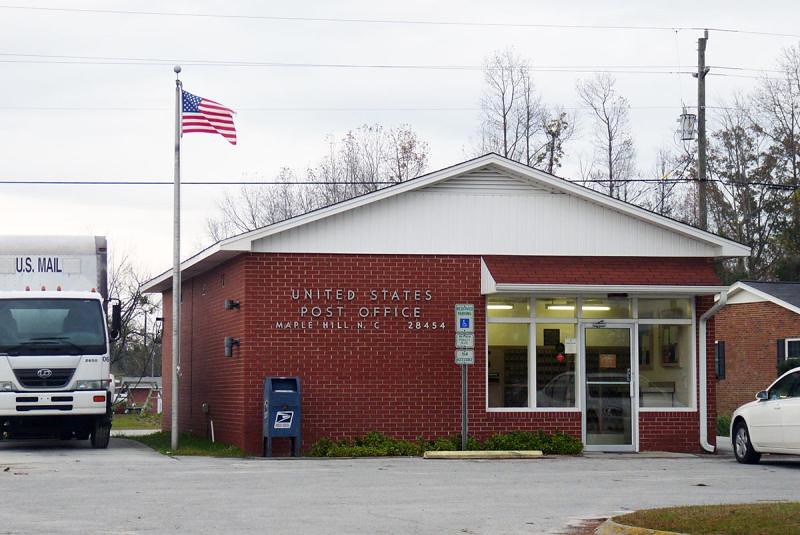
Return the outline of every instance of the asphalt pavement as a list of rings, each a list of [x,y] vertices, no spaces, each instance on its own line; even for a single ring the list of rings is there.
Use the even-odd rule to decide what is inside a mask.
[[[0,533],[22,534],[39,533],[150,533],[391,534],[400,533],[471,534],[556,533],[581,519],[603,517],[633,509],[684,504],[729,503],[797,499],[800,476],[800,458],[767,458],[758,466],[741,466],[729,455],[709,456],[670,454],[590,454],[580,457],[558,457],[529,460],[425,460],[417,458],[328,459],[224,459],[163,456],[131,440],[114,437],[108,450],[92,450],[85,441],[0,442]]]

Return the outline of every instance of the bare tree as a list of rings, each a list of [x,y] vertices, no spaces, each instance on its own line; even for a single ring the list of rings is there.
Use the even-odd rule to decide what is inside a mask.
[[[515,159],[517,147],[521,139],[520,116],[520,103],[525,86],[530,97],[532,88],[528,74],[528,63],[520,59],[511,48],[493,55],[484,62],[484,73],[486,89],[481,102],[483,117],[482,133],[487,146],[505,157]]]
[[[600,73],[591,80],[585,80],[577,82],[577,90],[580,100],[591,110],[594,121],[594,131],[593,135],[595,152],[592,162],[590,175],[599,189],[611,196],[630,202],[635,202],[643,195],[644,191],[640,184],[629,181],[635,171],[635,149],[630,131],[629,106],[627,99],[618,93],[615,87],[615,79],[607,73]]]
[[[403,182],[423,173],[427,165],[429,148],[407,124],[388,129],[376,124],[362,126],[349,132],[338,142],[331,137],[328,141],[328,150],[315,166],[307,169],[305,182],[315,182],[311,185],[301,185],[295,173],[290,168],[283,168],[276,180],[281,184],[266,186],[244,186],[235,194],[226,192],[218,204],[219,216],[207,219],[207,234],[215,242],[235,234],[253,230],[332,204],[374,191],[395,182]]]
[[[680,180],[682,173],[680,157],[667,149],[662,148],[657,152],[654,174],[656,181],[650,191],[645,206],[657,213],[669,217],[675,217],[679,210],[682,191]]]
[[[409,125],[401,125],[397,128],[392,129],[387,132],[387,145],[384,156],[385,163],[388,167],[388,176],[391,181],[402,182],[418,176],[424,172],[428,163],[429,145],[425,142],[420,140]]]
[[[282,168],[275,180],[281,184],[260,186],[242,186],[236,195],[226,191],[217,206],[222,216],[215,218],[208,218],[206,222],[209,237],[216,241],[287,219],[308,211],[316,207],[316,199],[309,197],[307,188],[291,184],[297,180],[294,174],[289,168]]]
[[[154,332],[159,328],[155,324],[155,316],[160,307],[160,301],[151,294],[142,293],[141,286],[150,277],[135,265],[128,254],[122,254],[111,259],[108,276],[109,284],[109,296],[119,298],[121,303],[121,324],[120,335],[111,348],[110,362],[113,370],[128,372],[132,370],[138,370],[138,364],[142,358],[142,348],[149,352],[148,342],[156,339],[152,336],[148,338],[144,330],[146,321],[145,317],[152,318],[150,325]]]
[[[485,89],[481,101],[482,117],[478,153],[495,152],[506,157],[533,167],[541,167],[552,173],[557,169],[563,156],[564,144],[573,134],[573,120],[560,108],[549,108],[542,103],[531,76],[532,68],[529,61],[520,57],[510,48],[493,55],[484,62]]]

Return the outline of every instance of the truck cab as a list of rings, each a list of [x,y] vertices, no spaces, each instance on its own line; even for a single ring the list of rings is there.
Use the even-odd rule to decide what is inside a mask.
[[[44,284],[38,288],[27,285],[21,290],[0,289],[0,439],[52,437],[64,439],[89,439],[94,448],[106,448],[109,444],[114,387],[110,369],[110,342],[115,338],[120,326],[119,305],[112,305],[112,326],[108,329],[106,320],[107,300],[95,286],[82,290],[63,290],[60,285],[48,288]],[[6,274],[5,279],[17,282],[36,276],[36,271],[26,271],[30,265],[51,270],[37,277],[54,283],[60,279],[67,287],[85,284],[88,269],[92,280],[100,270],[105,281],[105,242],[104,238],[102,255],[84,254],[82,260],[79,250],[53,252],[45,251],[47,258],[53,259],[50,265],[30,256],[19,255],[3,269],[3,251],[0,239],[0,274]],[[71,278],[54,269],[71,263],[75,267]],[[17,268],[17,274],[8,272]]]

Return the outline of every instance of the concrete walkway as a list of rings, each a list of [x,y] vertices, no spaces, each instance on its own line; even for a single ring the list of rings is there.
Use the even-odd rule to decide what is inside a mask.
[[[476,534],[557,533],[581,519],[604,517],[634,509],[689,504],[753,502],[763,500],[797,500],[800,459],[766,458],[758,465],[739,465],[732,456],[653,454],[594,454],[581,457],[555,457],[532,460],[425,460],[417,458],[331,459],[258,459],[172,458],[158,454],[133,441],[115,437],[109,450],[92,450],[85,441],[0,443],[0,486],[3,490],[0,524],[2,533],[190,533],[351,534],[359,533]]]

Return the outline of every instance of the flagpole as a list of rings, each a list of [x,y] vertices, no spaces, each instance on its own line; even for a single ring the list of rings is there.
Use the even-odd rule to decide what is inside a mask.
[[[182,106],[182,84],[179,78],[181,67],[177,65],[173,68],[176,75],[175,110],[175,150],[174,173],[174,188],[173,253],[173,270],[172,309],[172,355],[171,414],[171,450],[176,452],[179,443],[178,439],[179,431],[178,419],[179,395],[178,383],[179,379],[180,346],[180,327],[181,281],[180,258],[180,150]]]

